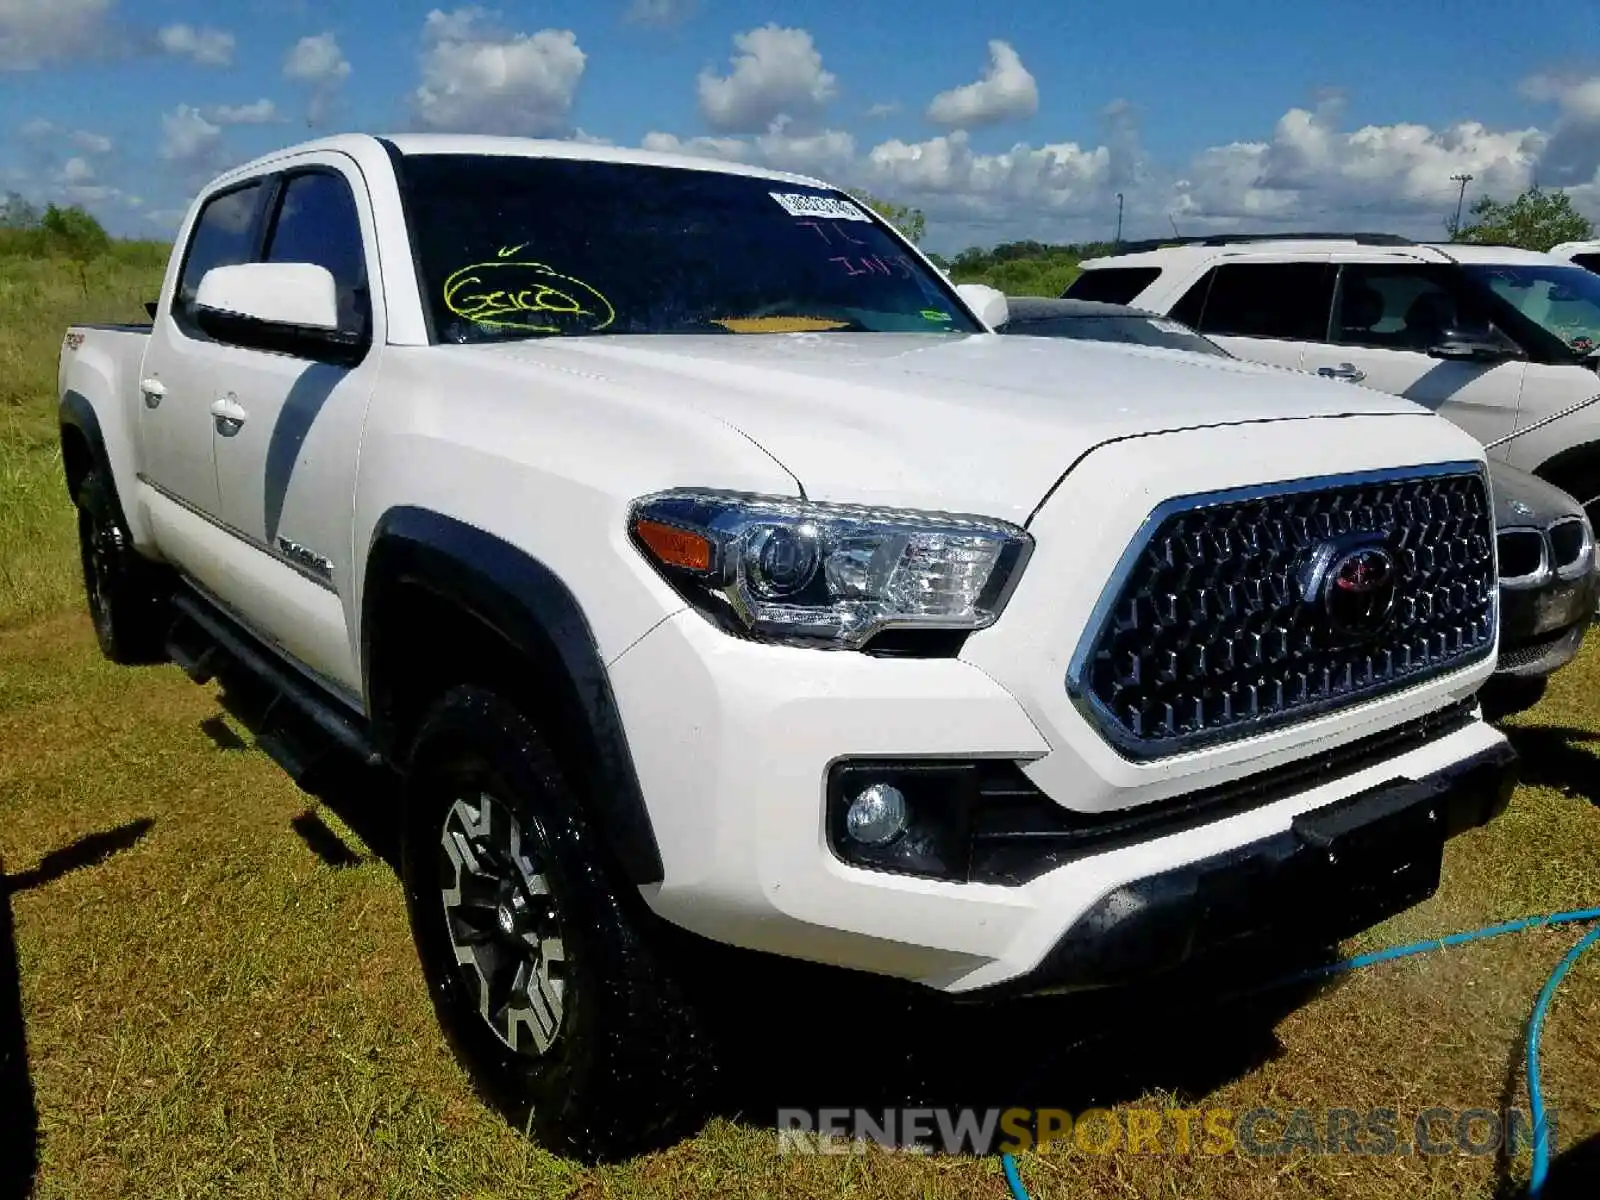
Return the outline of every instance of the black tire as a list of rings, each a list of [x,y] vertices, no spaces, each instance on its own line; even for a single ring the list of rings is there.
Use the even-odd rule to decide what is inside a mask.
[[[480,687],[460,686],[447,694],[423,717],[406,772],[402,872],[413,933],[438,1019],[453,1050],[483,1095],[546,1150],[586,1162],[613,1160],[659,1147],[684,1134],[702,1117],[713,1074],[710,1044],[688,1001],[663,968],[647,907],[608,860],[575,792],[539,732],[508,702]],[[507,828],[518,828],[519,856],[494,842]],[[489,991],[491,1016],[480,1013],[479,995]]]
[[[76,500],[82,574],[90,614],[101,651],[109,660],[126,665],[166,662],[165,638],[171,626],[170,595],[157,568],[135,551],[112,484],[99,467],[89,471],[78,488]]]

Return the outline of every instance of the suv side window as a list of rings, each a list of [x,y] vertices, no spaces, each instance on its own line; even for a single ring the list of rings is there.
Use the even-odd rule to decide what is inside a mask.
[[[1582,253],[1573,256],[1571,261],[1576,265],[1583,267],[1593,273],[1600,273],[1600,253]]]
[[[1335,316],[1330,340],[1337,344],[1424,352],[1438,341],[1445,330],[1453,325],[1488,326],[1490,319],[1485,307],[1453,282],[1448,272],[1425,264],[1389,263],[1381,264],[1348,264],[1341,270]]]
[[[257,217],[263,184],[257,181],[222,193],[207,201],[199,214],[187,250],[177,293],[172,304],[172,316],[190,336],[203,337],[193,320],[193,303],[200,282],[206,272],[216,267],[236,265],[253,260],[257,244]]]
[[[1333,293],[1334,272],[1330,263],[1278,263],[1228,263],[1216,268],[1199,318],[1198,331],[1210,335],[1259,337],[1280,340],[1325,341]]]
[[[1162,270],[1154,267],[1123,267],[1119,268],[1102,268],[1083,271],[1062,293],[1061,297],[1126,305],[1158,278]]]
[[[361,227],[353,193],[343,177],[326,169],[293,175],[285,182],[263,260],[278,263],[311,263],[328,269],[335,281],[341,332],[366,333],[370,318],[370,300]]]

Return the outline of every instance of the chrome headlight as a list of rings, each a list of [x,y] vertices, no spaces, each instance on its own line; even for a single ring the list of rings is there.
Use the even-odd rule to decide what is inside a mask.
[[[977,517],[831,504],[703,490],[676,490],[639,499],[630,511],[629,530],[636,544],[690,603],[736,630],[760,636],[837,648],[859,648],[879,632],[893,627],[976,631],[993,623],[1002,611],[1034,543],[1024,530],[1005,522]]]

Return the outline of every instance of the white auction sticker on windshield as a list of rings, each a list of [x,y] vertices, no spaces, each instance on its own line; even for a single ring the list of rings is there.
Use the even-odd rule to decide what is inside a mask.
[[[771,196],[792,216],[851,220],[869,222],[870,218],[857,206],[850,201],[831,197],[792,193],[771,192]]]

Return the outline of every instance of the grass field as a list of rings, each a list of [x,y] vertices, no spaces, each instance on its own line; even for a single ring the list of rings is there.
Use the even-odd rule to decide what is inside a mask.
[[[40,1200],[121,1196],[401,1197],[600,1196],[1004,1197],[1007,1188],[996,1160],[872,1153],[856,1157],[779,1155],[771,1120],[780,1105],[852,1103],[882,1090],[884,1061],[861,1059],[841,1029],[887,1029],[913,1047],[902,1065],[921,1095],[1051,1107],[1309,1109],[1394,1107],[1404,1129],[1422,1108],[1525,1108],[1520,1035],[1535,993],[1578,929],[1539,931],[1371,969],[1292,1007],[1207,1006],[1191,995],[1113,1022],[1056,1001],[982,1015],[876,1012],[844,993],[751,994],[738,1102],[690,1142],[618,1167],[582,1169],[531,1146],[478,1101],[444,1048],[421,985],[386,842],[388,789],[352,787],[326,805],[298,791],[259,751],[214,688],[191,685],[176,668],[118,669],[100,659],[79,598],[71,521],[53,443],[54,360],[63,325],[77,319],[129,319],[155,287],[160,265],[125,261],[96,267],[87,299],[73,269],[0,260],[0,877],[0,1196],[32,1175]],[[1356,950],[1600,900],[1600,640],[1513,726],[1527,777],[1504,818],[1451,844],[1437,896],[1362,938]],[[1097,1155],[1066,1148],[1021,1157],[1022,1176],[1037,1197],[1499,1197],[1528,1164],[1485,1155],[1267,1158],[1171,1152]],[[1600,1134],[1600,953],[1574,968],[1545,1029],[1545,1086],[1563,1149]]]

